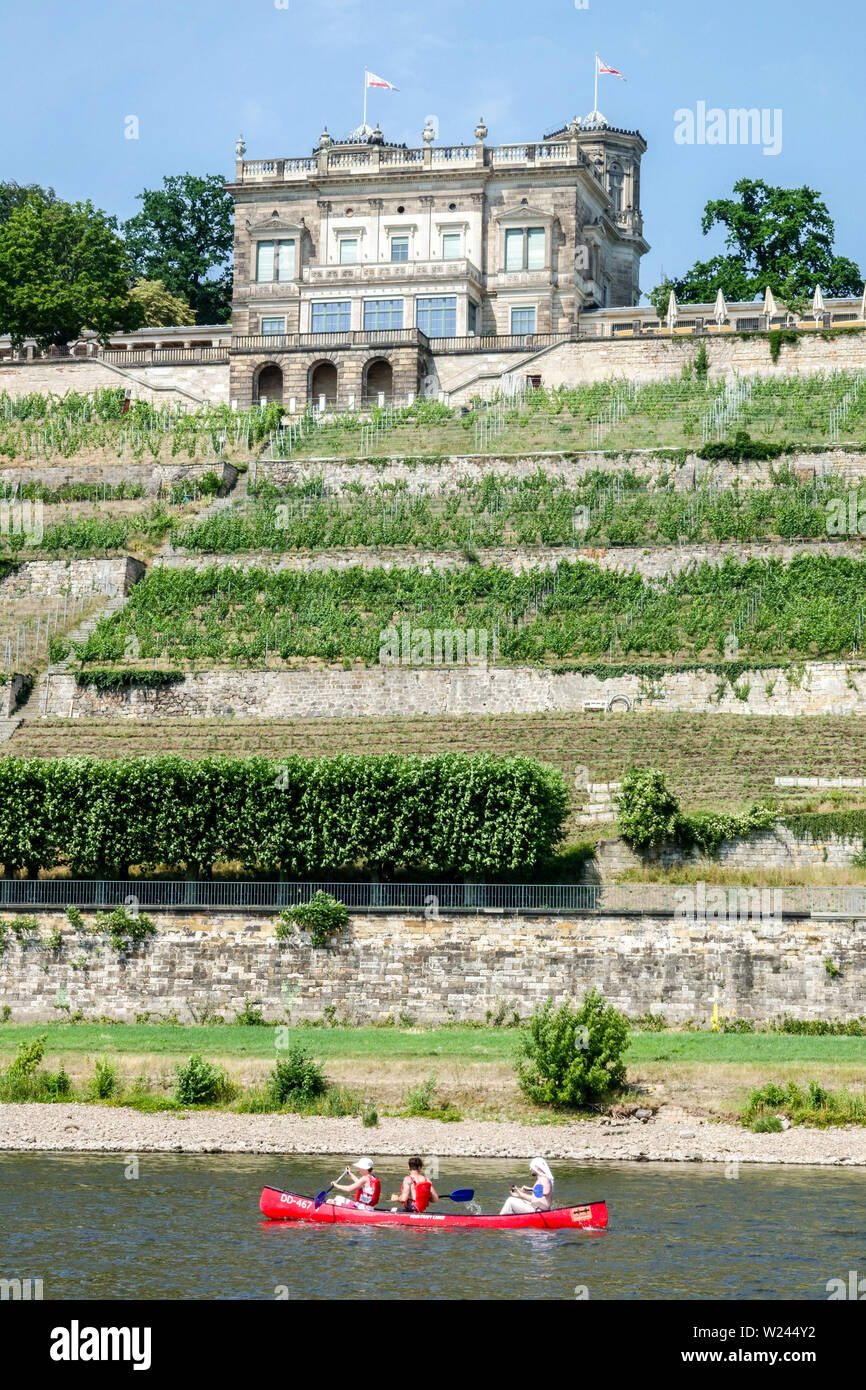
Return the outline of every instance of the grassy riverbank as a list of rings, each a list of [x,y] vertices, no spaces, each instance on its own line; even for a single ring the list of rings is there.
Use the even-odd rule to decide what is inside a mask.
[[[517,1029],[449,1027],[435,1029],[367,1028],[289,1028],[279,1035],[269,1026],[110,1025],[102,1023],[23,1025],[8,1023],[0,1027],[0,1067],[10,1063],[19,1044],[47,1033],[44,1065],[54,1069],[62,1063],[76,1086],[83,1086],[92,1075],[97,1058],[108,1058],[128,1085],[144,1073],[157,1096],[171,1094],[175,1066],[196,1052],[222,1067],[239,1087],[260,1086],[286,1047],[301,1043],[321,1062],[332,1083],[367,1098],[382,1114],[405,1114],[410,1090],[435,1077],[434,1108],[447,1105],[464,1117],[550,1124],[556,1117],[531,1105],[518,1089],[512,1063],[517,1041]],[[706,1032],[637,1032],[632,1035],[626,1059],[631,1100],[717,1119],[739,1117],[752,1090],[770,1081],[806,1085],[813,1080],[830,1089],[861,1088],[866,1062],[866,1037],[759,1034],[721,1034]]]

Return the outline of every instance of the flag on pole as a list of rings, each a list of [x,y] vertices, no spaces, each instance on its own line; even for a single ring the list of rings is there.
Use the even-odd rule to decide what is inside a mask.
[[[613,75],[625,81],[626,80],[623,74],[614,68],[608,65],[596,55],[597,71],[598,75]]]
[[[366,87],[372,87],[383,88],[392,91],[400,91],[394,85],[370,72],[366,70]]]

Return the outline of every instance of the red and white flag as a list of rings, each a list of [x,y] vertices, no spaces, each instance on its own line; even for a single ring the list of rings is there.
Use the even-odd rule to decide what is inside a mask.
[[[366,70],[366,84],[368,88],[371,87],[382,88],[393,91],[400,90],[387,81]]]
[[[596,59],[598,75],[613,75],[623,80],[627,80],[622,73],[607,64],[597,56]]]

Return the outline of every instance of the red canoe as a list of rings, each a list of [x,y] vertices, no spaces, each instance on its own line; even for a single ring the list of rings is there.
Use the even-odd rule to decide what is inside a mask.
[[[409,1213],[404,1211],[376,1210],[360,1210],[326,1202],[316,1210],[313,1199],[266,1187],[261,1194],[260,1209],[270,1220],[288,1220],[392,1226],[397,1225],[418,1225],[449,1230],[474,1228],[491,1229],[604,1229],[608,1223],[608,1213],[605,1201],[522,1215],[474,1214],[467,1212],[439,1212]]]

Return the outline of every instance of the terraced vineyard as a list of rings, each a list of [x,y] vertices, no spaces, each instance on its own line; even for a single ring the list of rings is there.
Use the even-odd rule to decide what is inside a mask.
[[[866,608],[866,561],[839,556],[801,554],[788,565],[774,559],[704,564],[656,583],[631,573],[602,570],[588,562],[562,563],[553,574],[478,566],[432,574],[417,571],[353,568],[309,573],[215,566],[200,571],[158,568],[137,585],[124,612],[103,620],[79,652],[84,666],[122,662],[133,638],[138,664],[154,661],[199,669],[230,663],[256,667],[314,661],[379,662],[384,632],[406,622],[425,631],[486,633],[487,656],[505,663],[561,663],[617,657],[658,661],[719,661],[731,632],[737,635],[740,658],[768,663],[848,655],[857,650]]]
[[[752,717],[635,712],[626,716],[591,714],[544,714],[493,717],[467,715],[450,718],[243,720],[161,720],[157,723],[81,719],[25,721],[7,744],[0,744],[0,755],[55,757],[81,755],[109,758],[174,753],[193,758],[208,756],[318,756],[357,751],[426,754],[452,751],[535,756],[563,771],[577,809],[585,795],[575,784],[575,769],[586,768],[592,781],[618,780],[629,764],[652,765],[664,770],[672,787],[688,809],[742,810],[749,802],[781,796],[774,784],[775,776],[862,777],[866,766],[866,716]],[[862,794],[809,793],[811,810],[863,800]]]
[[[776,485],[724,488],[711,482],[684,492],[668,488],[669,474],[662,464],[651,484],[628,469],[613,474],[592,469],[579,487],[568,487],[561,478],[541,472],[520,480],[492,473],[478,481],[462,477],[453,491],[433,496],[402,481],[329,493],[320,477],[285,489],[260,484],[253,499],[204,520],[172,528],[172,544],[178,549],[225,555],[266,549],[274,553],[347,547],[410,546],[431,550],[463,547],[668,544],[679,542],[827,538],[829,509],[839,497],[847,499],[849,483],[831,477],[804,483],[785,467],[778,469]]]
[[[282,413],[279,405],[235,413],[227,406],[204,406],[194,412],[177,405],[157,407],[140,398],[125,403],[123,389],[108,389],[87,394],[71,393],[60,395],[35,393],[15,398],[0,392],[0,461],[36,464],[63,460],[136,461],[147,459],[155,461],[248,458],[278,424]]]

